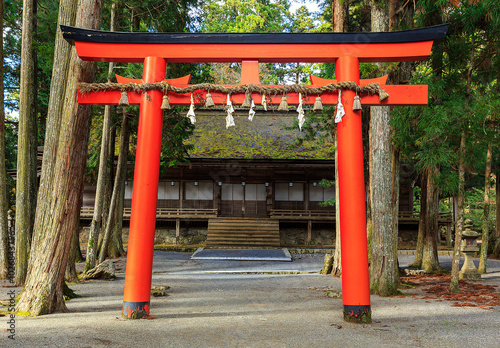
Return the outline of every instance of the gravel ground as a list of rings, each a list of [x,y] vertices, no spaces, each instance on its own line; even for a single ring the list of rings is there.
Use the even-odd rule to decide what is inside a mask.
[[[155,252],[153,284],[169,285],[168,296],[151,299],[151,314],[157,318],[153,320],[126,320],[121,318],[121,310],[124,280],[124,260],[116,260],[119,272],[115,281],[92,281],[70,286],[82,297],[67,302],[69,313],[59,313],[33,318],[15,317],[15,340],[8,339],[8,318],[4,316],[0,347],[269,347],[399,347],[407,345],[413,347],[499,347],[500,307],[489,310],[472,307],[453,307],[451,302],[415,298],[410,296],[403,298],[371,297],[373,323],[362,325],[343,322],[341,299],[326,296],[327,291],[341,292],[341,279],[316,274],[322,268],[323,255],[296,255],[293,262],[225,261],[191,261],[189,253]],[[483,283],[500,286],[500,261],[491,260],[488,265],[488,274],[484,275]],[[414,260],[414,256],[400,255],[400,266],[405,267]],[[441,266],[451,268],[451,257],[440,256]],[[3,287],[1,298],[13,289],[19,294],[20,289]],[[405,293],[422,294],[420,289],[408,289]]]

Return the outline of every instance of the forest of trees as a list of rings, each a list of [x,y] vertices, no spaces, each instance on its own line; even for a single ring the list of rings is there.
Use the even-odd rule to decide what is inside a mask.
[[[76,281],[75,262],[82,260],[79,244],[79,214],[84,180],[97,183],[96,206],[88,245],[85,269],[90,269],[106,258],[124,255],[121,232],[127,161],[133,161],[135,145],[129,142],[137,132],[138,108],[83,106],[76,103],[77,82],[114,82],[114,73],[134,79],[142,75],[142,64],[81,62],[72,46],[61,37],[60,24],[92,29],[119,31],[180,32],[355,32],[401,30],[450,23],[447,39],[435,43],[430,59],[422,62],[384,63],[364,63],[360,65],[361,78],[373,78],[388,74],[390,84],[425,84],[429,86],[429,105],[424,107],[372,107],[363,109],[368,207],[368,225],[371,289],[382,296],[395,294],[400,281],[397,261],[399,173],[401,162],[415,168],[414,186],[418,188],[415,210],[420,212],[416,257],[413,266],[432,272],[441,270],[437,256],[438,212],[455,204],[458,208],[450,291],[459,291],[458,274],[459,247],[465,219],[471,219],[475,230],[482,233],[479,272],[486,273],[486,255],[500,256],[499,196],[500,154],[500,3],[496,0],[354,0],[310,1],[318,10],[310,11],[305,3],[292,7],[292,1],[242,0],[220,1],[209,0],[143,1],[62,0],[58,2],[1,0],[2,31],[0,85],[1,98],[0,147],[0,279],[8,279],[10,245],[15,245],[15,284],[24,287],[17,306],[19,313],[38,315],[65,310],[64,294],[70,292],[64,280]],[[162,151],[162,170],[188,160],[188,148],[182,142],[192,134],[193,127],[180,109],[173,108],[165,118]],[[306,83],[309,73],[334,79],[334,64],[262,64],[263,84]],[[191,73],[193,82],[235,83],[239,75],[238,64],[168,64],[167,76],[176,78]],[[335,136],[334,109],[326,107],[321,114],[307,113],[302,137],[297,142],[314,139],[320,144],[323,136]],[[332,275],[341,275],[340,254],[335,254]],[[9,240],[8,215],[15,220],[15,240]],[[17,170],[16,180],[6,173],[8,168]],[[38,167],[37,157],[43,148],[41,171]],[[119,161],[116,167],[112,160],[116,155]]]

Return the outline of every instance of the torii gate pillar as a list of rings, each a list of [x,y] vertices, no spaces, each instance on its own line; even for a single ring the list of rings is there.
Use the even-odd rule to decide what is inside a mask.
[[[132,204],[128,246],[127,262],[122,313],[128,317],[133,317],[136,313],[140,315],[149,314],[149,306],[151,286],[157,199],[163,118],[163,110],[161,109],[162,95],[161,91],[153,90],[142,95],[139,119]],[[166,62],[164,58],[156,57],[146,57],[143,66],[143,81],[147,83],[162,82],[166,74]]]
[[[342,93],[342,101],[346,113],[341,122],[337,124],[337,140],[339,165],[338,169],[339,179],[339,192],[340,218],[342,261],[342,289],[345,320],[354,319],[358,320],[371,321],[367,244],[365,189],[364,174],[361,111],[353,111],[350,103],[354,100],[355,92],[347,90]],[[336,60],[336,77],[338,81],[353,81],[359,85],[359,58],[344,55]]]

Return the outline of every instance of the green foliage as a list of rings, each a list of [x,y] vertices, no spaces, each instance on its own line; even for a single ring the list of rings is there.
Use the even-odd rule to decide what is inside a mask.
[[[472,188],[472,189],[465,191],[464,219],[470,219],[473,224],[473,229],[481,234],[481,229],[482,223],[484,216],[484,189]],[[490,232],[493,232],[495,228],[495,205],[496,197],[495,190],[491,188],[490,193],[490,209],[489,222],[488,224]]]
[[[335,109],[334,107],[324,107],[323,112],[314,112],[310,109],[314,102],[312,97],[306,98],[306,104],[304,108],[306,110],[305,117],[305,121],[302,127],[302,131],[295,141],[295,145],[299,146],[305,143],[311,144],[315,149],[319,149],[323,147],[327,144],[328,147],[327,152],[329,158],[333,158],[335,149],[332,145],[334,137],[334,129],[335,125],[333,116]],[[287,127],[286,129],[298,129],[298,121],[295,119],[291,127]]]
[[[115,31],[171,32],[184,32],[193,28],[194,17],[190,17],[190,9],[197,4],[196,0],[167,1],[159,6],[157,2],[149,0],[143,1],[132,0],[125,2],[118,1],[116,7]],[[187,161],[187,152],[191,147],[184,144],[184,140],[188,138],[192,132],[193,127],[186,119],[179,116],[179,112],[175,108],[164,118],[161,157],[161,172],[181,162]],[[99,163],[101,136],[102,136],[103,108],[95,105],[86,172],[87,180],[95,181],[97,177],[96,169]],[[204,65],[188,64],[172,64],[168,63],[166,78],[175,78],[191,74],[193,84],[198,80],[206,83],[209,79],[209,75]],[[143,73],[143,65],[138,63],[115,63],[114,72],[109,78],[116,82],[114,73],[129,78],[141,78]],[[133,115],[130,120],[131,138],[135,139],[137,135],[139,106],[128,106],[127,111],[128,115]],[[105,83],[108,79],[108,63],[98,63],[97,81]],[[111,3],[105,3],[103,13],[103,30],[110,30]],[[121,115],[113,114],[113,124],[117,129],[117,135],[120,131]],[[133,139],[130,146],[129,160],[134,161],[136,145]],[[119,147],[119,141],[115,145]]]
[[[160,165],[160,175],[164,175],[167,169],[171,167],[174,167],[181,163],[188,162],[188,153],[194,146],[185,142],[192,136],[195,126],[191,124],[189,119],[181,115],[178,108],[174,108],[163,118],[163,132]]]
[[[6,169],[15,169],[17,164],[17,127],[14,122],[10,117],[7,117],[5,125],[5,149]]]
[[[467,178],[468,187],[484,180],[484,171],[486,148],[489,142],[495,144],[498,152],[499,121],[498,116],[498,78],[500,74],[498,39],[500,32],[500,24],[494,15],[499,13],[500,6],[497,2],[487,1],[474,3],[462,2],[457,6],[450,6],[448,1],[420,1],[421,9],[415,17],[419,25],[433,25],[448,21],[452,25],[445,41],[435,44],[431,58],[418,66],[411,83],[418,84],[425,84],[429,86],[429,105],[425,107],[395,108],[392,114],[393,140],[407,161],[415,163],[417,170],[421,173],[433,166],[439,168],[438,186],[445,195],[455,195],[458,191],[458,175],[457,170],[460,159],[459,149],[462,130],[466,135],[466,153],[463,160],[469,174]]]
[[[290,12],[290,1],[273,2],[265,0],[234,0],[225,2],[215,1],[206,1],[200,10],[202,19],[199,25],[200,30],[204,32],[220,32],[243,33],[272,32],[282,33],[291,32],[316,32],[324,30],[321,25],[323,22],[318,14],[312,13],[304,6],[299,7],[294,13]],[[261,84],[307,83],[311,73],[320,71],[320,64],[269,64],[260,64],[261,76]],[[213,79],[220,83],[239,83],[239,64],[219,64],[206,65],[206,70]],[[231,80],[226,80],[220,75],[233,75]]]
[[[326,188],[330,188],[335,186],[335,181],[330,180],[326,179],[322,179],[319,183],[319,185]],[[320,206],[324,207],[331,206],[335,206],[336,201],[334,196],[332,198],[326,201],[322,202],[319,203]]]
[[[290,31],[287,16],[289,16],[289,1],[272,2],[267,0],[232,0],[223,2],[211,0],[204,2],[201,10],[203,19],[200,26],[201,31],[206,32],[225,32],[238,33],[261,32],[283,32]]]

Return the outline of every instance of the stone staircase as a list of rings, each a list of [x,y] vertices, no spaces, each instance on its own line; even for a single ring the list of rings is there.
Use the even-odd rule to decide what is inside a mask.
[[[206,243],[207,247],[225,247],[248,248],[257,248],[280,247],[279,221],[270,219],[232,218],[218,218],[216,219],[210,219],[208,223],[208,231]]]

